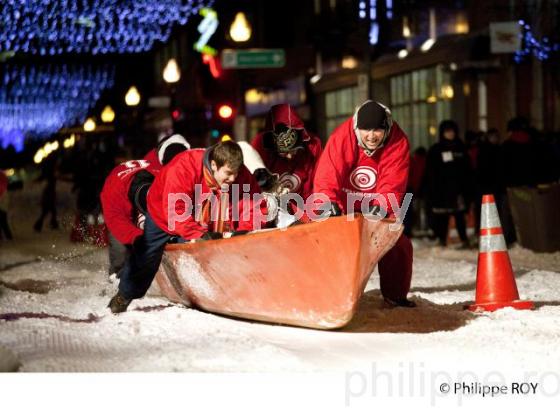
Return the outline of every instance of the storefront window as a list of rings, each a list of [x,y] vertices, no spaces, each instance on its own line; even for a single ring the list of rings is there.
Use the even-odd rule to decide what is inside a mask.
[[[412,150],[421,146],[428,148],[436,141],[438,124],[443,120],[451,118],[451,103],[454,93],[451,83],[451,77],[449,72],[443,70],[441,66],[437,66],[391,77],[390,81],[391,99],[391,106],[393,117],[404,131],[408,134]]]
[[[326,135],[329,136],[334,130],[337,127],[349,117],[353,114],[360,102],[358,99],[359,95],[357,87],[351,87],[325,93],[325,98],[326,130]]]

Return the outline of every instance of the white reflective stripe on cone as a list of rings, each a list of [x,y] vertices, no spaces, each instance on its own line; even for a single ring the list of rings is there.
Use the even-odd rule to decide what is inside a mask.
[[[507,251],[507,247],[503,235],[488,235],[480,237],[479,252],[492,252]]]
[[[480,228],[483,229],[501,227],[501,225],[497,209],[495,203],[484,203],[481,207],[481,221]]]

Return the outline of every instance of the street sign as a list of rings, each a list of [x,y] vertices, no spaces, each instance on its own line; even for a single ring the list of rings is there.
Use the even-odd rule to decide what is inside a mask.
[[[491,53],[513,53],[521,49],[521,27],[517,21],[513,21],[511,22],[496,22],[490,23]]]
[[[285,51],[282,49],[244,49],[242,50],[226,49],[222,51],[221,56],[222,67],[228,69],[228,68],[239,69],[266,68],[277,68],[285,66]]]

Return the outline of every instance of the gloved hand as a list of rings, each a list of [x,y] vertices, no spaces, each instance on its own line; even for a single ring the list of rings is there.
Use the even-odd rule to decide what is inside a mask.
[[[341,210],[339,205],[335,202],[331,202],[330,216],[341,216],[342,214],[342,210]]]
[[[273,220],[277,217],[279,205],[279,201],[278,196],[272,193],[265,192],[261,195],[263,195],[266,201],[267,205],[267,222],[269,222]]]
[[[315,217],[316,217],[322,220],[330,217],[334,217],[342,215],[342,211],[339,205],[335,202],[327,201],[320,204],[319,208],[315,212]]]
[[[138,213],[136,217],[136,226],[140,229],[144,230],[145,220],[146,218],[144,214],[142,213]]]
[[[201,239],[204,240],[212,240],[223,239],[223,234],[218,232],[206,232],[202,235]]]
[[[381,216],[381,208],[379,204],[370,204],[367,213],[368,215],[377,216]]]
[[[262,191],[271,191],[278,179],[277,175],[271,173],[268,169],[264,168],[259,168],[252,172],[257,181]]]
[[[172,236],[168,239],[167,243],[170,244],[174,244],[179,243],[180,236]]]

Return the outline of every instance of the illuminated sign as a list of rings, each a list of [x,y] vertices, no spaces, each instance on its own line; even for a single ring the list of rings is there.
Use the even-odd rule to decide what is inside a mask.
[[[194,49],[198,51],[203,54],[208,54],[212,56],[217,55],[217,51],[213,48],[207,45],[212,35],[216,32],[219,22],[218,23],[217,13],[213,9],[209,8],[204,8],[199,12],[204,18],[198,26],[197,28],[201,36],[194,46]]]

